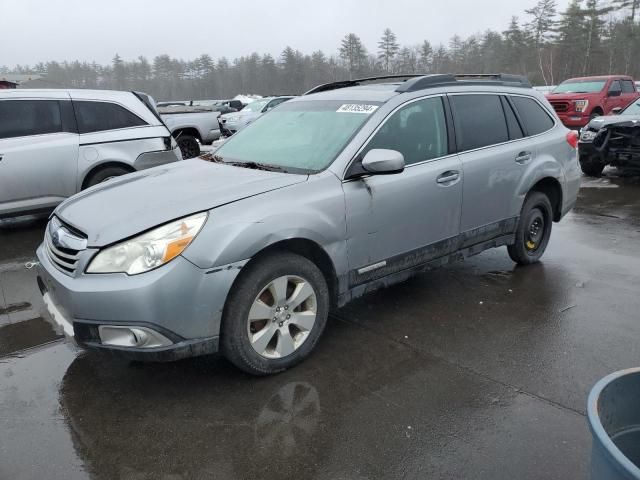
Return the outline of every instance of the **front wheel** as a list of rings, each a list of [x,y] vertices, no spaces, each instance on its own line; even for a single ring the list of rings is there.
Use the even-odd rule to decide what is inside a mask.
[[[602,175],[605,165],[601,160],[599,156],[594,155],[586,158],[580,158],[580,163],[581,169],[585,175],[592,177],[599,177]]]
[[[255,375],[266,375],[279,372],[298,364],[309,355],[319,340],[327,321],[329,306],[329,294],[326,280],[317,266],[306,258],[290,253],[277,253],[259,260],[247,266],[233,286],[227,300],[223,316],[221,339],[222,353],[238,368]]]
[[[515,262],[521,265],[531,264],[539,261],[545,251],[549,241],[552,228],[553,216],[553,212],[551,204],[547,196],[543,193],[534,191],[529,193],[526,198],[522,210],[516,232],[515,243],[508,246],[508,252],[511,259]]]

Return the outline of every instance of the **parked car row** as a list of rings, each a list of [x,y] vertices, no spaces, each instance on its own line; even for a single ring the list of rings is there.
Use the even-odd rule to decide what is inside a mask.
[[[255,101],[249,104],[237,113],[231,113],[220,116],[218,120],[219,124],[219,129],[224,137],[228,137],[242,129],[265,113],[269,111],[284,102],[294,97],[292,96],[279,96],[275,97],[266,97]]]
[[[319,86],[303,96],[290,99],[241,129],[210,155],[128,175],[96,187],[59,205],[51,217],[39,250],[38,284],[54,322],[81,346],[141,360],[171,360],[220,351],[242,370],[259,375],[277,373],[302,361],[315,349],[326,324],[329,310],[373,290],[402,281],[418,272],[506,244],[510,257],[522,266],[539,261],[550,240],[552,223],[560,221],[576,202],[580,179],[576,150],[578,134],[564,127],[543,95],[531,89],[525,78],[508,75],[473,76],[429,75],[396,77],[340,82]]]

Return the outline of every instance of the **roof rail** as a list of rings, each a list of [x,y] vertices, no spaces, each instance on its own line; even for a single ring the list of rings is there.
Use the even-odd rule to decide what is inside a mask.
[[[423,76],[406,81],[395,90],[399,93],[412,92],[444,85],[498,85],[527,88],[531,88],[531,84],[526,77],[518,75],[506,74],[433,74]]]
[[[364,83],[372,82],[380,80],[389,80],[393,79],[396,80],[405,79],[402,81],[407,81],[408,79],[415,78],[424,77],[424,74],[396,74],[394,75],[389,75],[370,77],[358,79],[337,81],[319,85],[304,93],[303,95],[307,95],[327,91],[343,88],[358,86]]]

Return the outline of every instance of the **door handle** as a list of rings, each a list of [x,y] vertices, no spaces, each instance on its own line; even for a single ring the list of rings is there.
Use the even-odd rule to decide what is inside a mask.
[[[519,153],[517,157],[515,158],[515,162],[522,165],[527,163],[532,159],[532,155],[531,152],[528,152],[524,151]]]
[[[460,175],[458,171],[446,171],[437,177],[436,181],[437,183],[442,185],[443,184],[447,185],[452,183],[459,179]]]

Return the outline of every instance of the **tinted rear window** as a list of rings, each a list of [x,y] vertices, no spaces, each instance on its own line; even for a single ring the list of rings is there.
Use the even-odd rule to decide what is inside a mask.
[[[514,96],[511,99],[515,105],[521,119],[524,125],[527,135],[536,135],[546,131],[552,128],[554,123],[550,116],[537,101],[530,98]]]
[[[57,100],[2,100],[0,103],[0,138],[9,138],[56,133],[63,132],[60,105]]]
[[[79,133],[88,133],[100,131],[119,129],[147,125],[147,123],[131,112],[124,108],[116,104],[105,102],[81,101],[74,101],[74,105],[77,117]]]
[[[465,151],[505,142],[509,139],[506,121],[499,96],[495,95],[453,95],[451,99],[455,116],[456,134],[459,139],[459,151]]]

